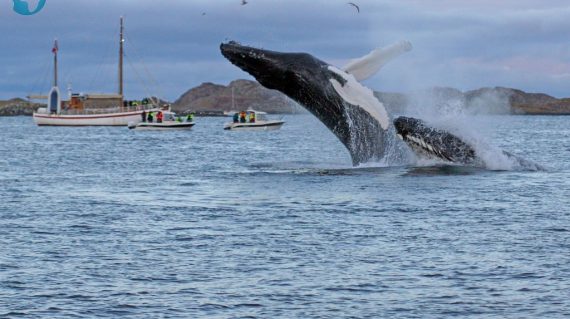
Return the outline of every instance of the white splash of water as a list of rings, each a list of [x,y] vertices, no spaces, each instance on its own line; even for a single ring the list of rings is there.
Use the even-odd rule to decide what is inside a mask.
[[[490,170],[503,170],[507,171],[516,170],[543,170],[544,168],[537,164],[506,152],[494,145],[490,144],[488,136],[492,129],[485,120],[485,117],[479,116],[468,116],[464,115],[461,117],[456,117],[451,120],[447,117],[430,122],[433,127],[441,129],[455,135],[474,149],[476,155],[480,162],[478,165]]]
[[[482,116],[496,114],[510,114],[510,94],[506,90],[484,89],[464,93],[458,90],[451,88],[436,88],[418,91],[409,94],[409,102],[405,107],[405,113],[411,116],[415,115],[420,118],[424,119],[428,118],[450,118],[450,121],[457,117],[461,117]]]

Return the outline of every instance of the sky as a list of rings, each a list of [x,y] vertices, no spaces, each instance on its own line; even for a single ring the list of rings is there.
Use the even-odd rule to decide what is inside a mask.
[[[251,77],[224,59],[219,50],[220,43],[231,40],[275,51],[307,52],[331,64],[341,67],[351,59],[362,56],[375,49],[404,39],[412,42],[413,50],[392,61],[364,84],[375,90],[389,92],[410,92],[436,86],[447,86],[465,90],[499,86],[549,94],[556,97],[570,97],[570,2],[554,0],[353,0],[360,8],[360,13],[346,1],[328,0],[250,0],[243,6],[239,0],[46,0],[45,7],[36,15],[24,16],[12,11],[12,0],[0,0],[0,62],[0,99],[46,93],[50,86],[53,55],[51,51],[55,37],[59,40],[60,87],[71,87],[74,92],[90,92],[111,93],[117,91],[117,72],[119,17],[124,15],[126,29],[125,94],[130,100],[154,94],[172,102],[187,90],[204,82],[227,84],[233,80]],[[35,8],[39,0],[28,0],[30,8]]]

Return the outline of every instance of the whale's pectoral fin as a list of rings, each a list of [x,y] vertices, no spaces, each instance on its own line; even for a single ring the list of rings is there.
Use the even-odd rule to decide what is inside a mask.
[[[366,80],[378,72],[386,63],[402,54],[411,50],[413,45],[408,41],[401,41],[383,48],[378,48],[372,51],[363,57],[351,60],[344,68],[346,72],[351,74],[359,81]]]

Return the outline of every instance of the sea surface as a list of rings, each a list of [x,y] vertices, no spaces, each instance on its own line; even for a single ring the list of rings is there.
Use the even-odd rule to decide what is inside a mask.
[[[197,124],[191,131],[167,132],[135,132],[123,127],[36,127],[30,117],[0,118],[0,318],[570,318],[570,117],[526,116],[492,116],[485,118],[487,130],[479,132],[492,144],[545,166],[546,171],[492,170],[436,165],[367,165],[353,169],[348,152],[320,122],[310,115],[285,116],[286,124],[276,132],[233,132],[221,130],[226,118],[197,118]]]

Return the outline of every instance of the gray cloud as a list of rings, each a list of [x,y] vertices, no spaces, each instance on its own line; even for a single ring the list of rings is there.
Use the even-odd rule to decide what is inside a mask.
[[[118,16],[125,15],[127,27],[127,96],[132,97],[158,93],[172,101],[189,88],[204,82],[226,83],[234,79],[249,77],[222,58],[218,48],[221,41],[232,39],[245,43],[274,50],[310,52],[324,60],[343,65],[349,58],[363,55],[375,47],[406,39],[414,43],[414,50],[387,65],[385,69],[366,83],[375,90],[408,91],[435,85],[471,89],[483,86],[509,86],[531,91],[541,91],[557,96],[567,95],[570,52],[566,30],[570,29],[570,5],[563,1],[550,1],[546,4],[539,0],[469,1],[414,0],[392,1],[358,1],[362,11],[359,15],[344,1],[291,1],[250,0],[248,5],[242,7],[239,0],[213,1],[173,1],[48,0],[45,9],[36,16],[24,17],[12,12],[8,0],[0,8],[0,29],[4,49],[0,53],[3,66],[0,70],[0,98],[27,95],[38,81],[47,89],[49,79],[42,80],[52,58],[50,51],[53,39],[59,37],[62,79],[73,84],[74,91],[110,91],[116,88],[116,45]],[[136,72],[129,68],[134,64]]]

